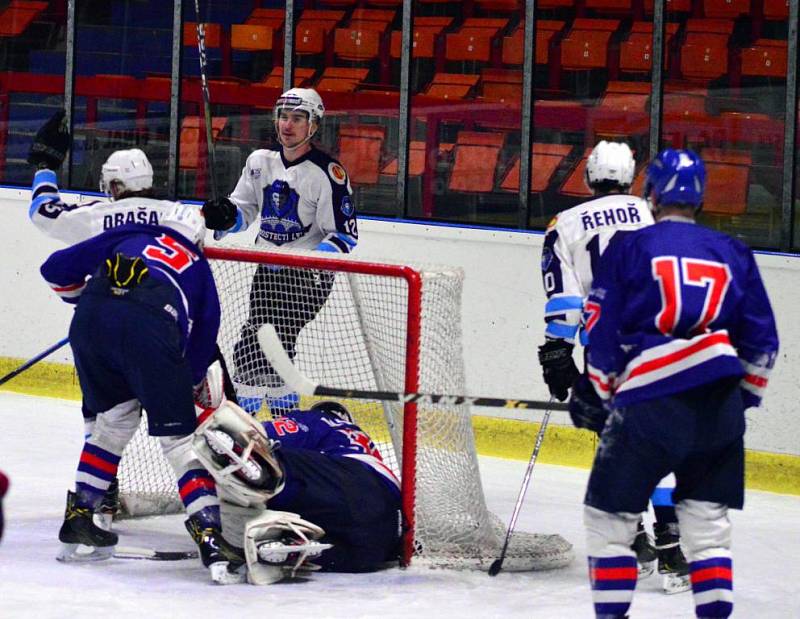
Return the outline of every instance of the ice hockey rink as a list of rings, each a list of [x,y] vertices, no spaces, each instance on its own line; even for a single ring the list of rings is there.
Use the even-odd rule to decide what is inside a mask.
[[[419,568],[393,569],[369,575],[317,574],[305,581],[265,586],[213,586],[198,560],[171,562],[114,559],[94,564],[64,565],[54,560],[67,487],[71,488],[82,441],[82,423],[78,402],[0,392],[0,466],[11,478],[11,488],[6,500],[6,531],[0,546],[0,617],[75,618],[102,615],[116,619],[161,617],[282,619],[290,617],[337,618],[508,618],[575,619],[593,617],[587,579],[580,503],[588,472],[583,470],[538,464],[517,526],[521,531],[558,532],[574,544],[576,558],[569,568],[551,572],[503,573],[492,579],[485,573]],[[735,618],[800,618],[800,597],[796,591],[800,576],[800,497],[752,491],[747,494],[745,511],[731,514],[734,524]],[[194,546],[177,515],[117,524],[121,545],[150,547],[162,550],[191,550]],[[481,457],[482,479],[490,508],[505,521],[510,517],[525,469],[526,462]],[[663,595],[657,575],[639,582],[630,617],[636,618],[694,617],[691,594]]]

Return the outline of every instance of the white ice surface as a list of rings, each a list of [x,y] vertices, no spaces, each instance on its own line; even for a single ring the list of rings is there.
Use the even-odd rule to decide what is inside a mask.
[[[502,573],[494,579],[485,574],[419,568],[393,569],[370,575],[316,574],[307,581],[261,587],[245,585],[222,587],[212,585],[198,561],[163,562],[114,559],[94,564],[66,565],[56,562],[57,532],[62,520],[66,489],[73,486],[74,471],[82,443],[82,422],[78,403],[0,392],[0,467],[11,477],[11,488],[5,503],[7,528],[0,546],[0,618],[26,617],[79,619],[100,615],[112,618],[229,619],[344,618],[507,618],[576,619],[593,617],[587,579],[580,505],[587,474],[584,470],[538,464],[517,526],[521,531],[558,532],[574,544],[577,558],[567,569],[542,573]],[[749,491],[744,512],[734,512],[735,618],[800,618],[800,534],[800,498]],[[178,516],[115,524],[123,544],[178,550],[194,548]],[[526,466],[523,462],[482,457],[481,464],[489,506],[505,521],[509,519]],[[639,583],[631,612],[633,618],[693,617],[691,594],[662,595],[657,576]]]

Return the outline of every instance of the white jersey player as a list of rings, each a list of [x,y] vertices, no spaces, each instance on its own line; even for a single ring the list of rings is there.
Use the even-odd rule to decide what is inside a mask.
[[[257,246],[271,249],[282,248],[306,249],[347,254],[356,246],[358,236],[356,214],[348,175],[340,163],[313,146],[310,141],[317,132],[324,113],[323,101],[314,89],[293,88],[279,96],[274,109],[274,122],[280,148],[256,150],[248,157],[238,183],[229,197],[209,201],[217,211],[230,214],[224,232],[244,231],[253,222],[258,221]],[[331,290],[332,278],[306,270],[260,265],[256,272],[250,294],[250,312],[234,350],[234,380],[240,405],[251,414],[258,410],[265,395],[272,412],[288,412],[296,406],[298,397],[275,373],[261,352],[256,339],[257,328],[268,322],[274,325],[290,357],[294,357],[296,340],[300,331],[319,311]]]
[[[654,224],[654,218],[646,201],[628,193],[634,177],[635,161],[628,144],[602,141],[595,146],[587,161],[585,182],[594,193],[594,198],[558,214],[548,225],[544,243],[541,266],[547,301],[545,307],[545,344],[538,350],[544,378],[552,396],[562,401],[566,399],[572,383],[580,374],[572,356],[575,341],[582,339],[581,315],[601,256],[614,236]],[[659,559],[659,570],[663,573],[685,572],[686,565],[682,557],[674,557],[678,542],[677,518],[671,496],[675,479],[670,475],[661,482],[652,497],[657,523],[655,527],[659,553],[654,552],[641,523],[635,545],[642,575],[652,573],[657,555]],[[679,578],[670,577],[664,583],[668,591],[687,589],[682,573]]]
[[[134,223],[156,225],[160,223],[162,216],[174,206],[174,202],[152,198],[153,168],[144,152],[139,149],[114,151],[102,167],[100,188],[112,201],[99,200],[80,205],[68,204],[61,200],[55,171],[47,168],[39,169],[35,174],[32,189],[32,199],[29,214],[31,221],[45,234],[69,244],[74,244],[121,225]]]

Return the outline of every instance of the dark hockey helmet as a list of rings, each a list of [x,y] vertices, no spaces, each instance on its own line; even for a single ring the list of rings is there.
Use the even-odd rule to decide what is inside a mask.
[[[340,403],[335,401],[320,401],[311,406],[309,410],[324,414],[330,417],[349,423],[355,423],[352,415],[346,407]]]
[[[680,205],[693,206],[697,212],[702,208],[706,178],[706,170],[702,159],[690,149],[682,150],[668,148],[660,152],[647,167],[644,193],[644,197],[650,200],[655,206],[668,205]]]

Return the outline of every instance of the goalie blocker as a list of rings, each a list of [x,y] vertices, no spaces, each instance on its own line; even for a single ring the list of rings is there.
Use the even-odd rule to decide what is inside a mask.
[[[401,530],[399,482],[385,465],[370,438],[353,422],[347,410],[337,403],[321,403],[308,411],[301,411],[261,424],[234,404],[224,401],[216,410],[208,410],[195,434],[194,446],[199,458],[214,477],[222,503],[223,534],[231,544],[244,547],[248,570],[247,580],[253,584],[266,584],[301,571],[369,572],[398,560]]]

